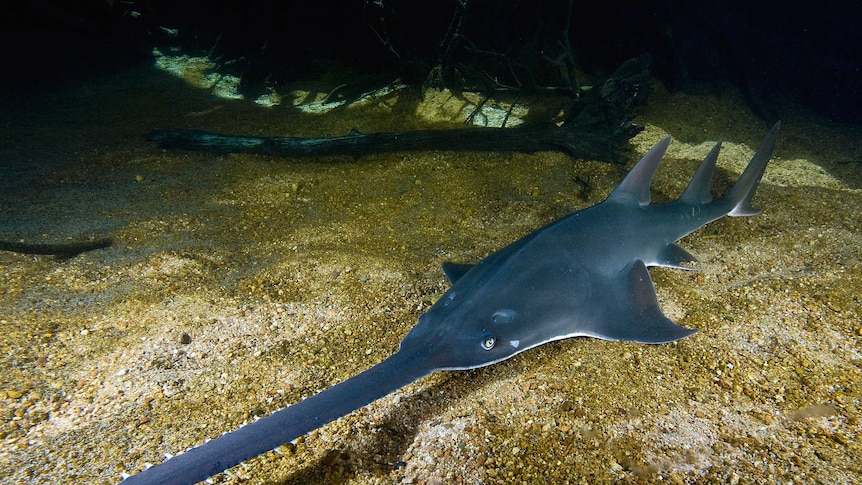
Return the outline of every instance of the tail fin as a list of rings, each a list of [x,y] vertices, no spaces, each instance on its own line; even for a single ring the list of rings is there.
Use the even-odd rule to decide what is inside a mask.
[[[758,214],[760,210],[754,208],[751,203],[767,164],[771,157],[776,139],[781,124],[779,120],[772,128],[763,141],[747,167],[734,185],[723,198],[733,203],[733,208],[727,213],[731,216],[750,216]]]

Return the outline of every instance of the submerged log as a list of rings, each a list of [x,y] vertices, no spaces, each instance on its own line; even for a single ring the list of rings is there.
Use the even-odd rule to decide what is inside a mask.
[[[48,255],[53,256],[58,259],[68,259],[85,252],[106,248],[113,244],[112,239],[104,239],[72,242],[53,244],[34,244],[10,241],[4,241],[0,240],[0,251],[6,251],[34,255]]]
[[[319,157],[346,155],[356,158],[372,153],[420,150],[465,150],[498,151],[533,153],[539,151],[562,151],[576,158],[621,163],[627,159],[620,152],[625,143],[643,128],[632,122],[633,108],[644,100],[649,91],[648,58],[639,58],[623,64],[611,78],[589,91],[570,107],[567,119],[560,127],[554,124],[526,125],[513,128],[476,128],[373,133],[367,134],[354,130],[343,136],[313,138],[238,136],[191,130],[155,130],[146,135],[147,140],[159,142],[160,147],[216,153],[244,153],[283,157]]]
[[[567,152],[574,157],[613,161],[619,161],[619,155],[606,140],[596,136],[562,127],[527,126],[508,129],[475,128],[444,130],[423,130],[399,132],[386,132],[366,134],[354,130],[343,136],[316,138],[235,136],[192,130],[159,130],[150,132],[146,138],[151,141],[159,141],[160,147],[217,153],[242,153],[259,154],[280,157],[323,157],[337,155],[347,155],[357,158],[368,154],[398,151],[447,150],[508,151],[531,153],[546,150]]]

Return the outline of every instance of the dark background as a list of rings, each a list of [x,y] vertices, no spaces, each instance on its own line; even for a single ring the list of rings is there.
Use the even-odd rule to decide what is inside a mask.
[[[624,60],[646,53],[652,56],[653,73],[671,90],[708,92],[732,85],[744,92],[753,110],[766,119],[775,119],[784,105],[801,105],[831,120],[862,123],[862,67],[860,63],[860,32],[862,3],[830,0],[792,4],[773,0],[712,2],[682,1],[601,2],[516,0],[444,0],[419,2],[408,0],[301,0],[203,1],[199,0],[89,1],[44,0],[7,3],[0,7],[0,43],[4,68],[0,87],[43,86],[113,70],[151,58],[153,46],[194,55],[209,54],[220,62],[218,70],[242,75],[242,89],[250,94],[293,79],[316,76],[337,65],[371,79],[400,79],[419,84],[440,84],[460,88],[566,91],[574,87],[574,73],[597,79],[607,75]]]

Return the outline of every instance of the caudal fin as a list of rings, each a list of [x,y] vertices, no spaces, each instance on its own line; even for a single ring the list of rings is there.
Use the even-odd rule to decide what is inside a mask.
[[[751,203],[768,162],[771,158],[777,135],[781,124],[779,120],[772,128],[763,141],[747,167],[734,185],[723,198],[734,205],[727,214],[731,216],[748,216],[757,215],[760,211],[752,206]]]

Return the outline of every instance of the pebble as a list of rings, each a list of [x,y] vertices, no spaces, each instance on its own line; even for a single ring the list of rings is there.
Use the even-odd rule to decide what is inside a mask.
[[[846,445],[850,444],[850,440],[847,437],[840,433],[835,433],[831,435],[831,437],[834,441],[842,445]]]

